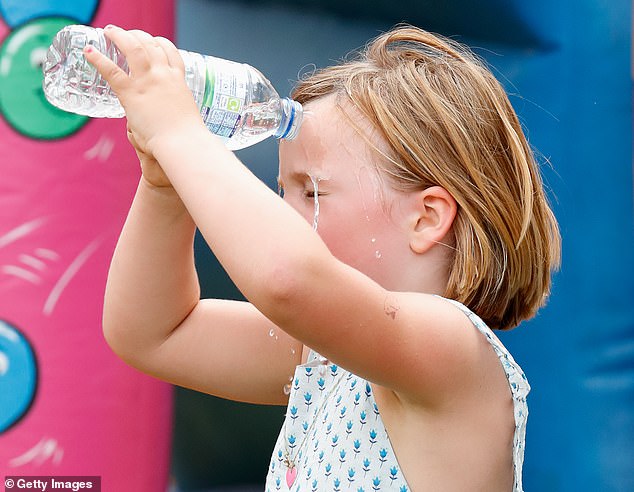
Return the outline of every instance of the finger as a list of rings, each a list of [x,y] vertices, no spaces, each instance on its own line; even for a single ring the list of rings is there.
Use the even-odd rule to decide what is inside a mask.
[[[135,148],[137,147],[136,142],[136,140],[131,130],[128,127],[127,134],[127,138],[130,144]]]
[[[127,134],[126,134],[128,141],[135,150],[136,152],[140,152],[142,153],[144,152],[141,148],[136,139],[135,135],[128,125],[127,126]]]
[[[177,48],[169,39],[160,36],[154,38],[157,43],[161,46],[164,51],[167,58],[168,62],[171,67],[178,68],[184,71],[185,68],[183,60]]]
[[[112,88],[115,92],[124,86],[128,80],[128,74],[109,58],[101,53],[92,45],[85,45],[83,52],[84,56],[89,63],[95,67],[95,68]]]
[[[139,30],[132,30],[128,32],[140,42],[150,59],[150,62],[159,62],[168,63],[168,58],[163,48],[155,38],[146,32]]]
[[[114,43],[124,56],[130,68],[134,67],[137,69],[147,69],[150,65],[149,56],[141,38],[135,35],[131,32],[109,24],[104,30],[104,34],[110,41]]]

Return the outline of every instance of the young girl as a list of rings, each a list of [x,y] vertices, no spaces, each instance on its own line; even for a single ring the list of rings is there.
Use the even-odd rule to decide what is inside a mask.
[[[546,200],[538,169],[512,107],[500,85],[475,57],[462,47],[414,27],[400,27],[375,39],[358,58],[314,73],[300,82],[292,96],[304,106],[306,116],[296,140],[280,142],[279,180],[283,199],[258,180],[204,125],[185,82],[181,58],[172,43],[141,32],[109,27],[106,34],[126,54],[131,76],[88,47],[85,54],[115,89],[127,113],[129,138],[140,159],[143,175],[112,261],[105,301],[104,334],[112,349],[129,364],[166,381],[230,399],[267,404],[288,404],[287,416],[271,458],[265,490],[446,491],[520,491],[529,386],[522,371],[489,328],[505,330],[534,315],[549,293],[550,275],[560,256],[557,224]],[[197,227],[248,302],[200,298],[192,243]]]

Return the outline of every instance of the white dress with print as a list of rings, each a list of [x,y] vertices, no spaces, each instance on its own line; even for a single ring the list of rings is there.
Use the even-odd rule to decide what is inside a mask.
[[[324,359],[312,350],[307,363],[297,366],[293,379],[285,421],[276,443],[267,474],[265,491],[319,492],[323,491],[342,492],[372,492],[389,491],[408,492],[410,488],[399,466],[374,398],[371,385],[365,380]],[[526,398],[530,388],[523,372],[499,340],[481,319],[460,303],[448,300],[464,312],[493,347],[505,371],[513,398],[516,425],[513,444],[514,492],[522,492],[522,470],[526,421],[528,413]],[[288,463],[296,465],[289,468]]]

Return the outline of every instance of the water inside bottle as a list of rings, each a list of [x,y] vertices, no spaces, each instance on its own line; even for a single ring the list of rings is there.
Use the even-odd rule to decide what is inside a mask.
[[[77,25],[71,25],[64,28],[56,35],[47,53],[43,68],[44,74],[44,92],[49,102],[61,109],[92,117],[113,117],[118,118],[124,116],[124,112],[110,87],[91,64],[87,62],[83,54],[84,47],[90,44],[113,60],[124,71],[128,71],[127,63],[114,44],[105,38],[101,29]]]

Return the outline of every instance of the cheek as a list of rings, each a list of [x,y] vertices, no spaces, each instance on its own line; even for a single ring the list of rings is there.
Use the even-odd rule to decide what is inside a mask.
[[[398,240],[399,234],[396,226],[379,204],[375,207],[354,208],[353,204],[349,206],[331,210],[326,206],[321,206],[319,221],[317,231],[334,255],[342,261],[368,274],[374,269],[378,267],[380,262],[391,255],[394,250],[394,243]]]

